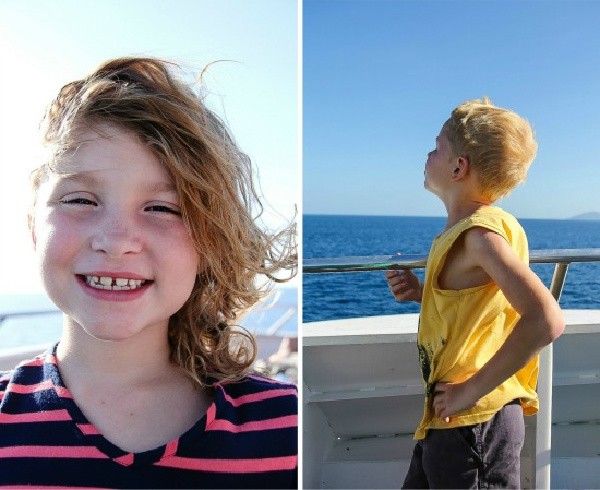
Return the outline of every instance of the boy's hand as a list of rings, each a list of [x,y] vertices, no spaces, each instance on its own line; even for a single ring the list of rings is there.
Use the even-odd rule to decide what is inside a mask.
[[[400,302],[407,301],[412,301],[421,302],[423,290],[419,278],[409,269],[402,269],[402,271],[390,271],[386,272],[385,276],[391,291],[395,299]]]
[[[436,416],[442,419],[449,424],[451,416],[459,412],[470,408],[476,405],[479,399],[478,395],[473,391],[467,381],[462,383],[436,383],[434,389],[433,407]]]

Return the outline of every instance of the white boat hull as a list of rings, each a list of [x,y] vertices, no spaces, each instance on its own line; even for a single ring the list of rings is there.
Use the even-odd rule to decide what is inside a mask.
[[[398,315],[304,324],[303,329],[303,464],[304,488],[400,488],[406,473],[414,445],[412,435],[421,418],[423,405],[423,392],[416,345],[418,315]],[[543,355],[539,386],[541,409],[538,415],[526,418],[526,442],[521,457],[522,488],[600,488],[600,310],[566,310],[567,329],[550,350]],[[551,384],[543,386],[543,369],[552,371]]]

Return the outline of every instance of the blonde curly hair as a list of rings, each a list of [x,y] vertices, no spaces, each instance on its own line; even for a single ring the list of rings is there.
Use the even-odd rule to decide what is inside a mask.
[[[534,133],[528,121],[512,111],[494,106],[487,96],[481,100],[470,100],[455,108],[443,127],[455,155],[466,157],[475,173],[480,190],[483,196],[493,202],[505,196],[520,183],[525,181],[527,172],[537,153],[537,144]]]
[[[254,187],[251,161],[238,147],[224,123],[204,105],[203,97],[176,75],[177,64],[151,58],[120,58],[105,62],[87,77],[65,85],[47,110],[42,125],[44,142],[50,154],[46,161],[32,173],[34,196],[46,175],[54,170],[61,155],[79,145],[78,136],[82,131],[108,124],[132,132],[155,153],[172,178],[178,192],[182,218],[204,268],[197,277],[190,297],[179,311],[170,317],[168,333],[171,360],[201,385],[210,384],[209,378],[220,380],[237,380],[250,370],[256,355],[256,344],[253,335],[234,324],[236,318],[268,293],[275,282],[282,282],[294,276],[297,268],[294,223],[274,234],[267,231],[258,222],[263,208]],[[269,279],[260,286],[255,279],[261,275]],[[286,277],[278,278],[274,275],[281,270],[287,271]]]

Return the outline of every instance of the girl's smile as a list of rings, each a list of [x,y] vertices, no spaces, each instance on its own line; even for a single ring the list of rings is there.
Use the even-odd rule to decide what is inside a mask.
[[[111,273],[99,272],[92,274],[77,274],[77,281],[82,285],[84,292],[97,299],[108,301],[131,301],[136,299],[143,295],[153,282],[151,279],[137,279],[133,278],[136,274],[121,272]]]
[[[67,314],[67,324],[97,338],[108,340],[120,340],[136,335],[148,328],[158,327],[166,332],[170,316],[177,312],[190,296],[198,269],[197,255],[179,211],[179,196],[168,174],[156,155],[132,134],[112,126],[102,126],[102,136],[90,129],[81,136],[81,144],[63,156],[38,191],[32,232],[40,262],[42,278],[50,297]]]

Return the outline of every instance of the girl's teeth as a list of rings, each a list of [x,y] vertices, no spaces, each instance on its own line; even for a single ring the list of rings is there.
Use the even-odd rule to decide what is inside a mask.
[[[85,276],[85,281],[87,285],[99,289],[120,291],[118,290],[133,290],[145,284],[145,280],[119,278],[115,278],[103,276]]]
[[[112,278],[108,277],[100,277],[99,282],[104,286],[111,286],[112,284]]]

